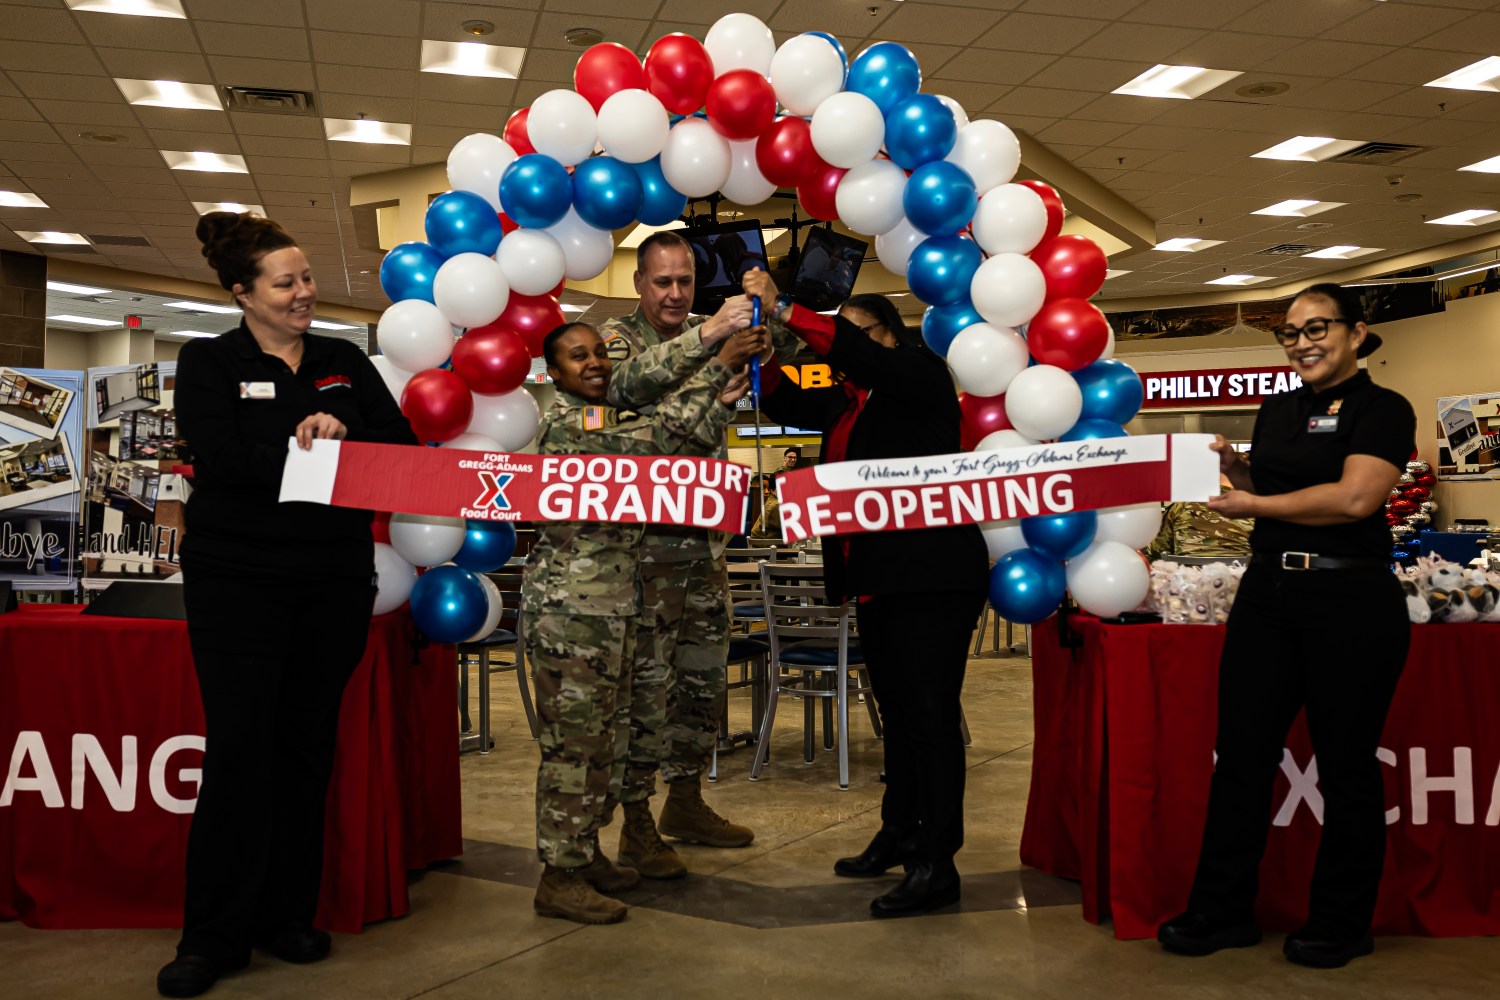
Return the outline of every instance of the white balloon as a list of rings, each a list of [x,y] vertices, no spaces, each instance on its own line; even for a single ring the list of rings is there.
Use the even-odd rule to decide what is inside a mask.
[[[918,229],[903,215],[900,221],[892,230],[876,236],[875,243],[876,253],[881,265],[897,276],[905,276],[910,257],[918,245],[929,237]]]
[[[1048,220],[1045,203],[1034,190],[1019,184],[1003,184],[992,189],[981,198],[973,220],[974,239],[987,254],[1012,253],[1026,254],[1035,249],[1045,234]]]
[[[960,131],[971,122],[965,110],[959,102],[952,98],[944,95],[935,95],[954,115],[956,127]]]
[[[725,197],[738,204],[746,206],[757,205],[769,198],[776,189],[776,185],[764,177],[757,163],[755,150],[757,144],[756,140],[730,141],[731,167],[729,178],[720,189]]]
[[[566,272],[566,260],[562,246],[547,231],[523,228],[513,231],[502,239],[496,257],[512,291],[523,295],[534,296],[549,292],[563,280]]]
[[[482,326],[495,320],[504,310],[509,298],[509,287],[504,272],[497,261],[485,255],[471,252],[458,254],[448,259],[440,266],[434,279],[434,296],[437,307],[449,323],[464,328]]]
[[[568,280],[579,281],[591,279],[601,274],[607,269],[614,252],[613,236],[611,232],[594,228],[583,221],[571,206],[562,220],[545,230],[561,247],[565,258],[565,273]]]
[[[720,18],[707,32],[703,44],[711,58],[716,77],[735,69],[750,69],[764,76],[769,74],[776,49],[773,33],[758,17],[745,13],[731,13]]]
[[[704,119],[685,118],[671,129],[661,155],[661,167],[667,183],[674,189],[690,198],[706,197],[720,189],[729,178],[732,164],[729,142]]]
[[[435,305],[422,299],[409,299],[392,304],[382,315],[377,328],[377,342],[382,355],[396,367],[410,373],[438,367],[448,360],[454,345],[453,327]]]
[[[1082,411],[1082,391],[1069,372],[1052,365],[1034,365],[1017,374],[1007,389],[1005,402],[1006,414],[1016,430],[1027,437],[1040,441],[1058,438],[1076,423]]]
[[[501,395],[491,396],[475,395],[473,415],[466,431],[483,435],[496,442],[502,452],[516,452],[530,444],[536,433],[540,420],[540,411],[531,393],[523,387]]]
[[[971,282],[970,297],[976,310],[987,321],[995,325],[1014,328],[1030,321],[1044,303],[1046,294],[1045,278],[1039,266],[1027,256],[1017,253],[1001,253],[988,258],[980,265]]]
[[[1110,359],[1115,356],[1116,338],[1115,332],[1112,326],[1107,323],[1109,335],[1104,348],[1100,355],[1096,360]]]
[[[586,98],[569,89],[555,89],[542,94],[533,102],[527,121],[527,133],[536,151],[555,159],[564,166],[573,166],[588,158],[594,150],[598,135],[597,116]]]
[[[616,92],[605,101],[598,113],[598,129],[599,143],[603,150],[623,162],[632,163],[645,162],[660,154],[666,141],[670,126],[669,115],[659,99],[647,91],[633,88]]]
[[[874,236],[890,232],[903,223],[902,197],[906,181],[905,171],[889,160],[875,159],[851,168],[840,181],[836,193],[836,206],[840,220],[854,232]],[[833,49],[825,43],[822,48]],[[815,41],[825,41],[814,36]]]
[[[464,433],[455,438],[440,444],[440,448],[490,452],[504,452],[499,442],[483,434],[475,433]]]
[[[1067,587],[1083,609],[1101,617],[1112,617],[1139,607],[1148,592],[1150,584],[1150,571],[1141,555],[1129,546],[1117,541],[1095,541],[1089,548],[1066,564]]]
[[[393,513],[389,526],[391,544],[401,558],[415,566],[429,567],[449,561],[461,549],[466,533],[466,526],[463,519],[401,513]]]
[[[377,593],[372,611],[376,616],[394,611],[407,601],[418,575],[415,566],[406,560],[389,544],[376,543],[374,547],[374,560],[376,577]]]
[[[963,329],[951,342],[946,359],[961,389],[970,394],[983,397],[997,396],[1005,393],[1012,380],[1029,365],[1029,352],[1026,342],[1013,330],[984,323],[975,323]]]
[[[813,114],[822,102],[840,91],[844,84],[845,66],[836,49],[824,38],[810,34],[802,34],[790,38],[780,46],[770,64],[769,77],[779,103],[791,114],[805,117]]]
[[[810,133],[815,151],[828,163],[837,167],[852,168],[872,160],[880,151],[884,139],[885,121],[879,106],[864,94],[844,90],[821,102],[812,117]]]
[[[398,405],[406,384],[414,374],[397,367],[389,358],[379,354],[370,359],[388,390]]]
[[[1097,526],[1094,541],[1117,541],[1133,549],[1142,549],[1151,543],[1160,529],[1162,509],[1160,504],[1154,502],[1142,504],[1101,509],[1097,511]]]
[[[485,198],[497,212],[501,210],[498,187],[501,176],[505,170],[517,157],[515,150],[501,138],[487,133],[474,133],[460,140],[450,152],[447,163],[447,174],[451,188],[477,194]]]
[[[484,588],[486,596],[488,609],[484,623],[481,628],[463,642],[474,642],[486,637],[498,627],[503,613],[503,598],[496,583],[483,574],[475,574]]]
[[[978,193],[982,196],[993,188],[1011,181],[1020,163],[1020,147],[1014,133],[1000,121],[980,120],[971,123],[959,131],[954,148],[945,159],[963,168],[974,180]]]
[[[1027,547],[1027,543],[1022,533],[1019,520],[1012,519],[980,523],[980,527],[988,549],[990,560],[997,560],[1012,551]]]
[[[1040,443],[1027,437],[1012,429],[1003,429],[991,433],[981,440],[974,450],[979,451],[1002,450],[1011,448],[1026,447]]]

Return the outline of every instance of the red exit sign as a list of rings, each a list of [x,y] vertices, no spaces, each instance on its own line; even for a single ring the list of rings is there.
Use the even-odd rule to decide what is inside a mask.
[[[138,329],[142,328],[142,317],[138,315],[126,315],[124,318],[124,326],[128,329]]]
[[[1294,390],[1303,384],[1299,376],[1287,366],[1143,373],[1144,396],[1143,408],[1193,407],[1255,405],[1269,396]]]

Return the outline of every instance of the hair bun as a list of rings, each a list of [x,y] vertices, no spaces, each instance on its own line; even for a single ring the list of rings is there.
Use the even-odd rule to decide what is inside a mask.
[[[273,221],[253,214],[219,211],[202,215],[196,224],[195,235],[202,245],[201,252],[210,267],[217,272],[222,287],[230,291],[236,283],[248,287],[259,273],[259,258],[268,252],[296,245],[295,240]]]

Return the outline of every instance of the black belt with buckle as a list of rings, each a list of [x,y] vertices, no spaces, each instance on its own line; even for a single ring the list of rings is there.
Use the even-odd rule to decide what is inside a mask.
[[[1255,553],[1249,562],[1253,565],[1272,566],[1279,569],[1300,571],[1311,570],[1357,570],[1390,569],[1391,561],[1373,558],[1329,557],[1307,552],[1285,552],[1281,553]]]

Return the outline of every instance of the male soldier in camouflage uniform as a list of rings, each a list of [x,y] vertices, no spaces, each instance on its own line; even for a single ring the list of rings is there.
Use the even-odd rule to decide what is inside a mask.
[[[538,854],[546,866],[533,905],[539,913],[587,923],[613,923],[625,917],[625,905],[599,894],[630,888],[640,875],[610,863],[598,850],[598,829],[607,822],[618,798],[625,765],[633,693],[631,683],[636,620],[641,608],[637,563],[643,525],[552,521],[541,525],[524,574],[525,638],[534,663],[541,751],[536,793]],[[748,330],[725,344],[717,359],[706,359],[698,346],[685,340],[667,361],[680,364],[679,355],[692,355],[696,373],[648,416],[603,406],[611,365],[599,335],[585,324],[570,324],[547,336],[543,351],[559,392],[538,433],[540,454],[657,454],[665,452],[709,453],[717,446],[744,380],[728,385],[745,359],[762,349],[763,340]]]
[[[751,829],[724,820],[702,799],[701,780],[714,747],[725,686],[729,623],[727,578],[722,553],[728,537],[693,528],[653,526],[648,529],[641,550],[643,612],[638,628],[636,683],[660,684],[668,693],[665,719],[633,717],[630,759],[621,798],[625,813],[618,860],[652,878],[674,878],[687,872],[680,856],[661,840],[648,805],[658,767],[669,787],[659,833],[716,847],[744,847],[754,839]],[[729,299],[718,313],[707,319],[688,316],[695,290],[693,254],[686,240],[669,230],[651,236],[638,247],[635,287],[642,300],[633,314],[605,322],[600,330],[616,368],[610,386],[611,403],[647,408],[685,376],[663,360],[677,340],[688,340],[710,345],[752,321],[751,303],[744,295]],[[781,323],[772,323],[769,329],[778,359],[791,360],[799,344]],[[721,436],[717,456],[728,456]]]
[[[1151,560],[1175,556],[1230,558],[1247,558],[1250,552],[1249,536],[1254,524],[1253,519],[1232,519],[1212,510],[1205,503],[1179,502],[1167,505],[1158,535],[1143,552]],[[1221,493],[1228,492],[1230,487],[1221,487]]]

